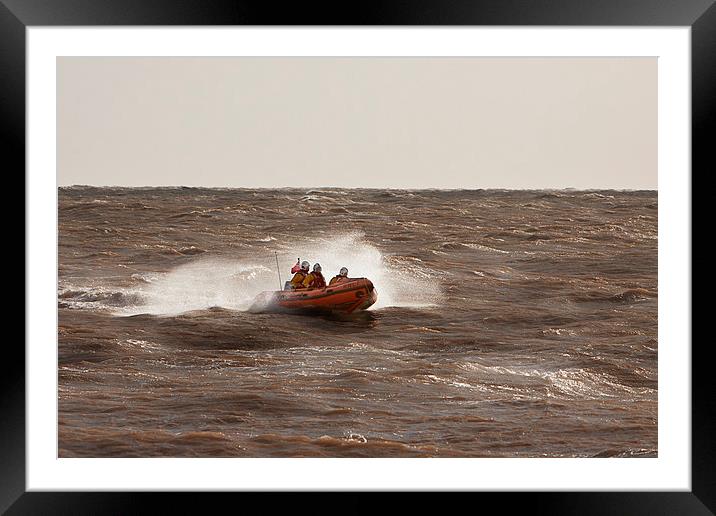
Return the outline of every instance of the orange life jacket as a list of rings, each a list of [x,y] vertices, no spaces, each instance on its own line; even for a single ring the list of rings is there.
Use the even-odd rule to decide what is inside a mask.
[[[302,271],[298,271],[291,280],[290,283],[293,288],[296,289],[304,288],[303,286],[303,282],[306,277],[306,273]]]
[[[343,276],[339,275],[336,276],[335,276],[330,280],[329,285],[331,285],[339,283],[344,281],[348,279],[347,278]]]
[[[304,279],[304,285],[308,288],[314,289],[325,288],[326,286],[325,278],[323,276],[321,272],[313,271],[307,278],[311,277],[307,285]]]

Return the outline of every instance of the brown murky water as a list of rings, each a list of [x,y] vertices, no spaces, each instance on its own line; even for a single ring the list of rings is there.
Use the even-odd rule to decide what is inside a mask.
[[[59,189],[59,454],[63,457],[163,456],[330,457],[529,457],[656,456],[657,448],[657,192],[501,191],[241,190],[173,188],[132,189],[75,187]],[[297,257],[321,264],[328,278],[345,265],[353,276],[370,277],[379,292],[378,303],[368,311],[347,317],[259,314],[246,311],[259,291],[278,289]],[[282,269],[278,278],[275,251]]]

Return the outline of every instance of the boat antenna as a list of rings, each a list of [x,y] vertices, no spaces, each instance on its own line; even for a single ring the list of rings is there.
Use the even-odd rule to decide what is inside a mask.
[[[280,291],[281,290],[283,289],[283,284],[281,279],[279,262],[278,260],[277,253],[275,250],[275,255],[277,266],[277,270],[279,282]]]

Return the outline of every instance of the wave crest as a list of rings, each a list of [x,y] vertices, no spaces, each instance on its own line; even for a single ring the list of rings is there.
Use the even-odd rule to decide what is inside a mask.
[[[317,238],[314,242],[298,244],[290,256],[285,252],[278,255],[281,277],[277,274],[274,255],[256,254],[253,259],[235,260],[205,256],[157,276],[151,282],[143,281],[136,288],[136,294],[143,302],[120,311],[117,315],[131,315],[142,313],[161,315],[174,315],[188,311],[219,307],[237,310],[248,310],[258,294],[264,291],[278,290],[290,276],[290,269],[298,256],[312,264],[319,262],[327,279],[338,273],[341,267],[347,266],[351,277],[367,277],[375,284],[379,299],[372,309],[387,307],[428,307],[437,305],[443,298],[439,273],[425,267],[421,262],[409,261],[401,257],[385,256],[377,247],[366,241],[363,232],[355,232],[329,238]]]

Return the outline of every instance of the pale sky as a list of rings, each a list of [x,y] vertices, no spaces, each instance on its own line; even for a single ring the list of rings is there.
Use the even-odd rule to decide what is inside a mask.
[[[59,185],[272,187],[657,189],[657,58],[331,58],[327,57],[249,58],[124,58],[66,57],[57,59],[57,152]]]

